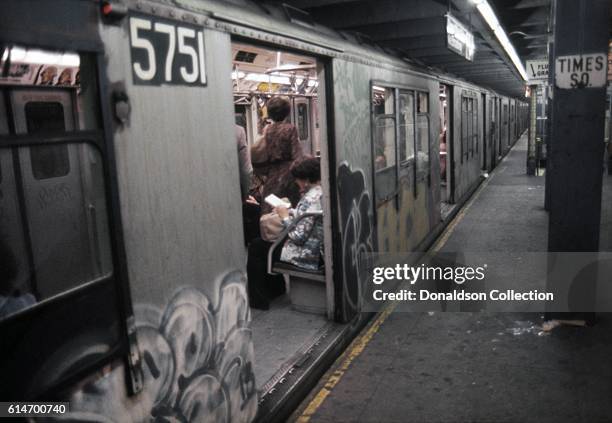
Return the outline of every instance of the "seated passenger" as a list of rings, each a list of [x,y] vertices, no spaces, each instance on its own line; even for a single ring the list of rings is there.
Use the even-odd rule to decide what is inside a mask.
[[[280,260],[305,269],[316,270],[320,267],[322,259],[323,241],[323,226],[321,217],[308,217],[301,220],[288,234],[280,256]],[[303,196],[293,211],[281,206],[274,209],[283,220],[283,224],[288,227],[294,219],[306,213],[322,211],[321,197],[322,193],[320,182],[320,164],[318,158],[307,158],[293,165],[291,172],[300,188],[300,192]]]
[[[285,293],[284,278],[280,275],[271,275],[267,273],[267,263],[268,253],[272,243],[258,238],[249,243],[247,267],[249,302],[251,307],[265,310],[269,309],[270,300]],[[274,260],[282,260],[306,269],[318,269],[321,261],[321,252],[323,244],[323,232],[321,218],[305,218],[290,232],[283,248],[276,248],[274,255]],[[321,211],[320,165],[317,158],[307,158],[297,163],[291,168],[291,172],[301,190],[305,194],[294,211],[283,207],[274,208],[283,221],[286,228],[295,217],[307,212]]]

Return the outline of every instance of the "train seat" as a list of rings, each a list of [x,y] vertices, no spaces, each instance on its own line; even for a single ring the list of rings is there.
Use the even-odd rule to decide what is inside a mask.
[[[304,218],[315,216],[322,216],[322,212],[306,213],[293,221],[291,225],[282,232],[279,237],[271,246],[268,255],[268,265],[267,269],[269,274],[282,274],[288,284],[290,301],[293,309],[307,313],[320,314],[326,314],[326,289],[324,268],[322,267],[316,270],[310,270],[301,268],[285,262],[277,261],[273,259],[275,250],[279,247],[283,245],[288,233]]]

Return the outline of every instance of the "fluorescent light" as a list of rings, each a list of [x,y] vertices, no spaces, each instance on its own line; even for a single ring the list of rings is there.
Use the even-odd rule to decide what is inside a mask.
[[[78,54],[65,52],[55,52],[36,49],[25,49],[17,46],[11,47],[10,55],[11,61],[15,63],[23,63],[41,65],[56,65],[64,67],[79,67],[80,63],[80,58]]]
[[[477,8],[485,20],[494,32],[496,28],[500,27],[500,24],[494,12],[488,2],[485,1],[478,4]]]
[[[515,66],[524,81],[528,80],[527,74],[523,65],[514,47],[508,38],[505,32],[501,26],[492,8],[486,0],[473,0],[471,1],[477,4],[477,8],[482,16],[494,33]]]

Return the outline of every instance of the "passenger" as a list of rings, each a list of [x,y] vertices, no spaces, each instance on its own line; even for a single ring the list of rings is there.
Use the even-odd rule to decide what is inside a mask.
[[[320,267],[323,254],[323,232],[322,217],[308,217],[301,220],[288,234],[280,256],[280,260],[305,269],[316,270]],[[306,158],[292,167],[291,172],[297,183],[303,196],[294,211],[290,212],[287,208],[281,206],[274,208],[283,221],[284,226],[288,227],[294,219],[306,213],[321,212],[322,208],[321,200],[322,192],[320,181],[320,163],[318,158]]]
[[[31,293],[21,294],[19,289],[15,289],[14,281],[18,273],[17,263],[13,253],[4,243],[0,242],[0,319],[7,316],[15,313],[36,303],[35,297]]]
[[[290,168],[295,161],[301,159],[303,154],[301,145],[299,141],[297,129],[293,124],[285,122],[291,110],[289,101],[281,97],[272,97],[267,104],[267,112],[273,122],[265,127],[261,143],[265,141],[263,157],[254,158],[253,163],[256,174],[265,175],[266,179],[261,190],[261,198],[264,199],[272,193],[281,198],[287,197],[293,206],[299,201],[299,190],[290,172]],[[267,213],[271,211],[271,206],[262,201],[262,213]]]
[[[315,270],[320,267],[323,247],[323,237],[322,222],[320,218],[305,218],[290,232],[282,250],[277,249],[274,254],[274,261],[281,260],[302,268]],[[271,275],[267,273],[267,261],[269,249],[272,244],[258,237],[249,245],[247,267],[249,300],[251,307],[265,310],[269,309],[270,300],[285,293],[285,287],[284,280],[281,275]],[[292,175],[296,178],[296,182],[300,189],[305,194],[298,204],[295,210],[289,210],[284,207],[278,207],[274,209],[283,220],[283,224],[286,228],[295,217],[308,212],[321,211],[320,165],[318,158],[307,158],[295,164],[291,169]]]
[[[250,157],[250,152],[247,143],[245,130],[240,126],[236,124],[235,127],[235,134],[236,138],[238,155],[240,176],[240,184],[242,199],[244,201],[248,200],[249,195],[250,183],[253,170]]]
[[[242,203],[243,227],[245,244],[248,245],[252,239],[259,237],[259,219],[261,207],[254,197],[250,195],[251,180],[253,172],[250,156],[250,151],[247,143],[245,129],[236,123],[235,130],[238,154]]]

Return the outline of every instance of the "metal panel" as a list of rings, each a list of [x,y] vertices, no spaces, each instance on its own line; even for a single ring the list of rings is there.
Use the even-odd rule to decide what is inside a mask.
[[[131,80],[129,47],[122,28],[104,27],[103,39],[115,52],[109,58],[109,80],[124,85],[131,104],[130,122],[115,137],[120,193],[131,287],[137,302],[163,305],[178,286],[194,286],[201,289],[215,301],[219,292],[212,282],[220,274],[246,263],[242,232],[234,229],[242,220],[241,213],[231,85],[231,48],[229,34],[208,30],[204,30],[209,86],[200,88],[137,86]]]

